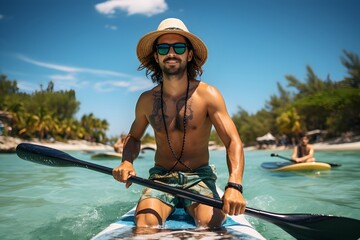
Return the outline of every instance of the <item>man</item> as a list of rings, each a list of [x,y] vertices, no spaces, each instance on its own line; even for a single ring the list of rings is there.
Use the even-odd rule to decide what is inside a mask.
[[[223,197],[223,209],[218,209],[205,205],[178,198],[146,187],[139,201],[136,213],[136,226],[141,227],[150,227],[162,225],[176,207],[184,207],[189,214],[193,217],[198,227],[219,228],[226,218],[226,214],[235,215],[244,213],[246,204],[242,194],[242,178],[244,166],[244,158],[242,144],[236,128],[227,111],[223,97],[216,88],[195,79],[197,75],[202,75],[202,66],[207,58],[207,48],[200,38],[189,32],[184,23],[178,19],[170,18],[161,22],[157,30],[144,35],[140,40],[137,46],[137,55],[141,63],[139,70],[146,69],[146,75],[151,75],[152,80],[158,85],[140,96],[136,105],[135,118],[124,144],[122,163],[113,170],[113,175],[116,180],[126,183],[126,188],[132,184],[126,181],[130,175],[136,175],[133,162],[140,152],[140,141],[149,123],[154,130],[157,147],[155,155],[155,166],[149,170],[150,178],[174,186],[181,187],[193,192],[215,198],[219,198],[215,184],[216,176],[214,171],[209,165],[209,154],[208,145],[212,126],[214,126],[226,148],[229,175],[228,184]]]
[[[292,160],[293,160],[298,163],[305,162],[313,162],[315,161],[314,154],[314,150],[312,146],[313,145],[308,144],[309,140],[307,136],[303,134],[301,134],[300,137],[300,141],[298,145],[294,147],[292,156]]]

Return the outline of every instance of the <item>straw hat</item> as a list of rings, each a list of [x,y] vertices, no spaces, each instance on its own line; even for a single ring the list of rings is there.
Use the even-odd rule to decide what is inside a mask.
[[[137,47],[137,55],[140,62],[144,65],[144,59],[148,56],[153,52],[153,45],[157,38],[164,34],[170,33],[174,33],[182,35],[190,41],[193,47],[194,55],[196,55],[195,60],[200,68],[204,64],[207,58],[207,50],[206,46],[202,40],[193,34],[189,32],[189,31],[185,25],[180,19],[172,18],[167,18],[160,23],[156,31],[151,32],[143,36],[139,41]]]

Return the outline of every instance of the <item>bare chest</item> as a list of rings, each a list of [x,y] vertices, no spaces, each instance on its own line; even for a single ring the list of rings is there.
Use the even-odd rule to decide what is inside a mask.
[[[149,103],[148,113],[147,115],[149,122],[153,128],[155,132],[159,133],[163,133],[166,127],[169,132],[183,132],[185,128],[189,131],[195,130],[202,126],[209,121],[207,111],[206,103],[202,100],[195,94],[191,94],[187,100],[185,96],[176,98],[165,96],[161,99],[160,93],[154,93],[153,99],[151,103]]]

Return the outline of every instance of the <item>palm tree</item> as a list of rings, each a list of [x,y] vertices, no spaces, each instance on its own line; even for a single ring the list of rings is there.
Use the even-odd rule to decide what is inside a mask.
[[[33,114],[32,117],[34,120],[34,125],[33,127],[36,131],[36,135],[38,135],[39,139],[39,141],[42,141],[47,134],[54,129],[56,129],[56,120],[52,117],[53,116],[44,109],[46,108],[40,107],[38,114]]]
[[[59,122],[58,124],[57,135],[60,135],[65,141],[69,139],[75,139],[79,136],[77,134],[79,127],[79,123],[76,119],[72,118],[68,118],[64,120]]]
[[[315,94],[318,92],[323,91],[333,90],[335,87],[335,83],[332,82],[328,77],[327,81],[324,81],[318,77],[310,66],[306,66],[307,72],[307,76],[304,83],[299,80],[295,77],[291,75],[287,75],[286,78],[289,82],[288,86],[296,88],[298,91],[297,95],[296,93],[296,98],[299,98]]]
[[[341,61],[343,65],[347,68],[347,73],[348,71],[349,76],[344,79],[343,83],[344,83],[349,86],[355,88],[360,88],[360,60],[358,55],[352,53],[345,50],[343,51],[346,57],[341,57]]]
[[[301,131],[300,117],[297,112],[295,108],[292,108],[287,111],[281,114],[276,120],[277,125],[278,125],[280,133],[288,135],[292,135],[292,136],[300,133]]]

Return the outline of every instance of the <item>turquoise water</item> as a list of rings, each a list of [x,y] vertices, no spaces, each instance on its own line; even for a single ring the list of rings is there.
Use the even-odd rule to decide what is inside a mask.
[[[122,184],[115,181],[111,176],[81,168],[54,168],[25,161],[18,158],[16,154],[0,154],[0,239],[80,239],[89,239],[130,209],[138,200],[142,187],[134,184],[128,191]],[[244,195],[249,207],[277,213],[315,213],[336,215],[360,219],[360,151],[316,151],[316,158],[320,161],[342,163],[341,167],[332,169],[328,171],[304,173],[271,173],[260,168],[261,162],[272,161],[285,161],[278,158],[270,158],[270,151],[245,151],[246,163],[244,178]],[[285,232],[271,223],[248,217],[248,219],[262,235],[268,239],[294,239]],[[211,151],[211,162],[216,165],[218,173],[218,186],[225,187],[228,175],[224,151]],[[147,169],[153,165],[153,151],[146,151],[135,163],[138,176],[147,178]],[[118,166],[119,160],[92,160],[90,154],[78,151],[67,152],[79,159],[93,162],[110,167]],[[275,153],[285,156],[290,156],[291,151],[279,151]]]

